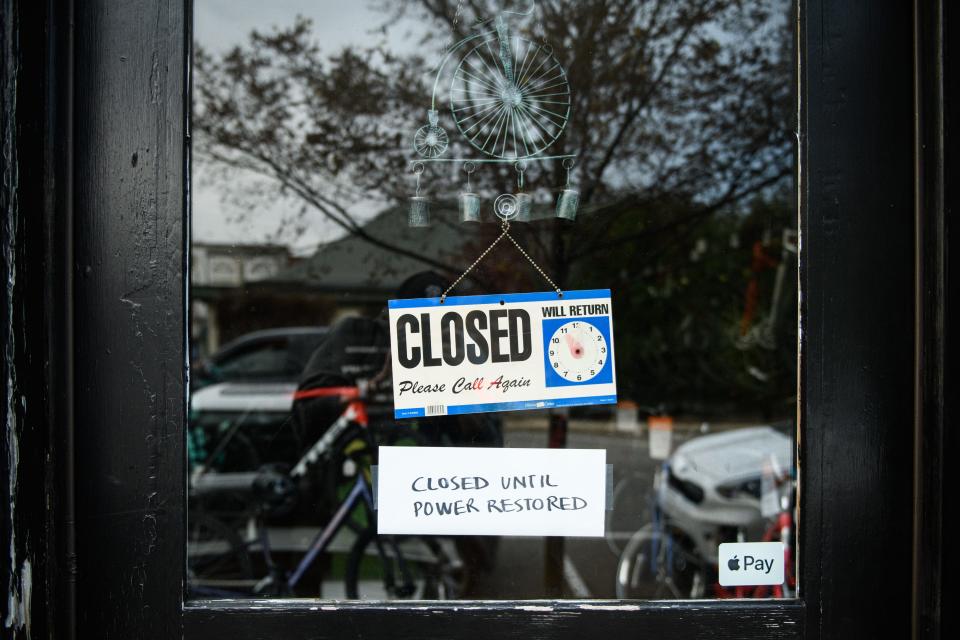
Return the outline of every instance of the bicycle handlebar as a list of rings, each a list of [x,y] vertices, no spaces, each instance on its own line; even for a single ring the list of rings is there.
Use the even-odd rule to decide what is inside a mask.
[[[323,387],[296,391],[293,395],[294,400],[300,400],[321,397],[338,397],[344,401],[357,400],[366,395],[359,386],[342,386],[338,387]]]
[[[205,473],[191,479],[191,488],[197,497],[226,492],[250,492],[260,472],[218,472],[216,473]]]
[[[392,400],[392,392],[377,393],[382,390],[383,385],[374,384],[367,380],[358,380],[356,386],[345,386],[323,387],[294,391],[293,396],[293,401],[324,397],[330,398],[334,397],[339,398],[341,402],[349,402],[358,401],[370,403],[386,402]]]

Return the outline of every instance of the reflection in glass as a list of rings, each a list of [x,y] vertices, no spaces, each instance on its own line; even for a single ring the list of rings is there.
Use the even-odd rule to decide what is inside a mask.
[[[735,2],[376,0],[361,3],[196,1],[194,71],[194,177],[191,315],[189,586],[192,597],[305,597],[374,599],[792,597],[794,552],[797,250],[793,189],[791,32],[788,0]],[[613,292],[620,405],[547,412],[520,412],[393,421],[385,305],[389,298],[440,296],[502,231],[494,203],[519,196],[529,205],[509,231],[560,289],[610,288]],[[373,485],[378,445],[606,448],[614,479],[605,539],[376,536]],[[717,585],[717,545],[725,541],[787,541],[786,583],[757,589]],[[542,276],[505,241],[455,287],[458,294],[544,290]]]

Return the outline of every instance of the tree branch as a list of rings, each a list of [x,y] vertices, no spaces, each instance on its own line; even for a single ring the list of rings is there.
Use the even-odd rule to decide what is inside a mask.
[[[638,98],[633,108],[625,115],[620,127],[611,142],[607,147],[600,162],[594,171],[590,183],[584,191],[584,201],[589,201],[592,196],[606,169],[612,161],[614,155],[633,124],[649,103],[655,92],[664,80],[678,58],[681,50],[703,14],[703,6],[697,12],[696,18],[691,17],[689,22],[675,42],[663,65],[654,80]]]
[[[354,220],[350,214],[340,205],[326,198],[307,185],[290,177],[275,161],[263,155],[241,147],[230,147],[261,162],[270,168],[269,172],[256,169],[250,164],[244,168],[255,171],[266,177],[276,180],[283,186],[291,190],[299,197],[312,206],[346,232],[363,240],[372,245],[393,253],[409,258],[452,274],[458,274],[460,269],[412,250],[407,249],[373,236]],[[225,156],[220,156],[220,161],[225,161]]]
[[[792,168],[787,168],[743,190],[728,194],[707,206],[701,208],[658,227],[615,238],[608,242],[594,245],[569,256],[570,263],[601,251],[605,251],[624,244],[633,242],[666,232],[684,225],[709,217],[724,207],[774,184],[792,173]]]

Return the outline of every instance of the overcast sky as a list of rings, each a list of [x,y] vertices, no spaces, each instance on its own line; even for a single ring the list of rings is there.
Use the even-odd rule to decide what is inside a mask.
[[[385,36],[371,32],[383,23],[385,16],[371,10],[366,0],[314,0],[194,0],[194,31],[196,44],[215,54],[222,53],[237,45],[247,41],[252,30],[269,31],[273,28],[290,26],[298,14],[312,19],[317,42],[325,53],[332,53],[351,43],[370,45]],[[195,164],[193,191],[193,237],[196,242],[225,242],[245,244],[263,242],[277,226],[277,221],[284,211],[299,209],[300,204],[297,200],[281,201],[258,212],[251,222],[239,225],[228,220],[239,211],[224,192],[226,185],[204,173],[202,165]],[[311,219],[310,230],[291,247],[301,253],[340,234],[316,212]],[[390,32],[394,38],[400,37],[404,30],[395,29]],[[403,43],[393,42],[393,48],[404,47]]]

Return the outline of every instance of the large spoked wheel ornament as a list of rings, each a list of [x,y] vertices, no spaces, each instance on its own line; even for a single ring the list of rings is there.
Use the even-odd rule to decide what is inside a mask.
[[[518,37],[503,41],[494,34],[466,54],[454,73],[450,98],[452,116],[460,132],[476,149],[491,157],[523,159],[537,155],[555,142],[564,130],[569,117],[571,102],[570,88],[565,71],[549,47]]]

